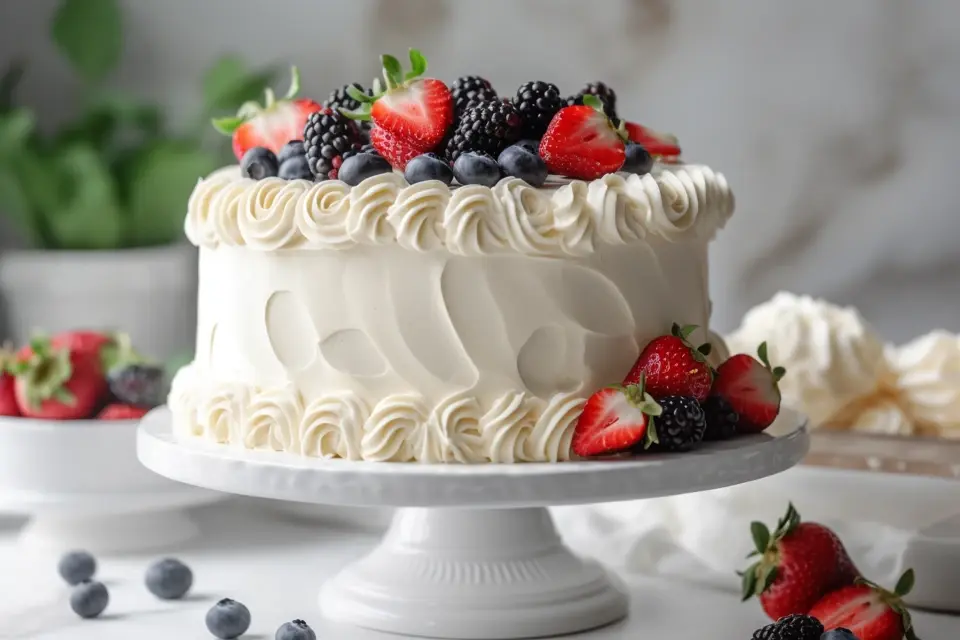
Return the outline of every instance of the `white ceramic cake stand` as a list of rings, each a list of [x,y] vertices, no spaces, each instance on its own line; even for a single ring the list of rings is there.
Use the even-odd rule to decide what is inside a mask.
[[[160,409],[143,419],[137,444],[141,462],[155,472],[186,483],[237,494],[323,504],[400,507],[380,546],[324,584],[320,596],[321,611],[330,619],[387,632],[441,638],[476,639],[551,637],[599,627],[625,617],[628,600],[613,578],[595,562],[579,558],[563,545],[545,506],[656,497],[707,490],[742,483],[786,470],[800,461],[810,446],[804,419],[796,413],[783,413],[771,433],[708,445],[693,453],[553,464],[483,465],[425,465],[322,460],[272,452],[243,450],[201,443],[180,443],[172,437],[169,412]]]

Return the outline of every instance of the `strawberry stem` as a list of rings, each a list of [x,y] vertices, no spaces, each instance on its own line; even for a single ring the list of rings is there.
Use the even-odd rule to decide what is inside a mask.
[[[300,84],[301,80],[299,71],[296,66],[291,66],[291,82],[287,92],[284,98],[285,101],[290,101],[296,97],[300,90]]]
[[[278,102],[273,89],[268,87],[264,90],[265,102],[263,106],[255,101],[245,102],[239,109],[235,116],[216,118],[211,120],[212,126],[223,135],[232,136],[239,127],[262,112],[275,106]],[[297,66],[291,66],[291,83],[285,96],[281,102],[292,100],[300,91],[300,75]]]

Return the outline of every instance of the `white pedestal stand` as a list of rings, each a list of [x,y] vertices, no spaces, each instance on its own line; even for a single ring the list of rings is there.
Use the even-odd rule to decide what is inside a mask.
[[[628,602],[615,579],[594,562],[576,557],[560,540],[545,506],[656,497],[707,490],[741,483],[783,471],[800,461],[810,445],[802,416],[785,412],[771,433],[708,446],[689,454],[555,464],[501,465],[422,465],[318,460],[272,452],[240,450],[201,443],[178,443],[171,434],[169,413],[159,409],[141,423],[138,452],[144,465],[160,474],[190,484],[245,495],[328,504],[401,507],[379,547],[323,585],[319,603],[327,618],[388,632],[440,638],[477,639],[552,637],[613,623],[627,614]]]

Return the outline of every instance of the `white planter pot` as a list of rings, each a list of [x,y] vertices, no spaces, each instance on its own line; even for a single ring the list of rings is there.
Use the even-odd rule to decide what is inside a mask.
[[[36,331],[53,332],[78,328],[119,330],[129,334],[139,350],[152,357],[163,359],[193,351],[196,327],[197,251],[189,244],[176,244],[162,247],[113,251],[42,251],[4,250],[0,256],[0,338],[6,337],[18,344],[25,343]]]

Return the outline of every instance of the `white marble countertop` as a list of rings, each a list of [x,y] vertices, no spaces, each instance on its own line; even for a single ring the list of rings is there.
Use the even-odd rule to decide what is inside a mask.
[[[16,531],[11,521],[0,524],[0,582],[0,640],[26,639],[49,640],[210,639],[202,621],[207,610],[220,597],[232,597],[248,605],[254,622],[245,640],[271,640],[278,625],[294,618],[305,618],[323,639],[376,640],[398,637],[325,623],[319,616],[316,598],[321,582],[369,548],[376,539],[372,532],[297,519],[268,507],[240,501],[228,501],[195,512],[204,535],[175,554],[193,568],[196,582],[190,597],[180,602],[161,602],[149,594],[143,585],[144,570],[155,554],[141,554],[115,558],[101,557],[98,577],[107,584],[112,598],[107,611],[99,620],[80,620],[70,610],[67,602],[68,588],[60,582],[55,570],[56,558],[40,553],[27,553],[16,544]],[[736,594],[675,582],[627,577],[632,597],[630,618],[619,624],[576,637],[600,640],[658,638],[729,640],[747,639],[765,620],[756,603],[740,604]],[[950,640],[960,637],[960,617],[916,612],[916,627],[923,640]]]

